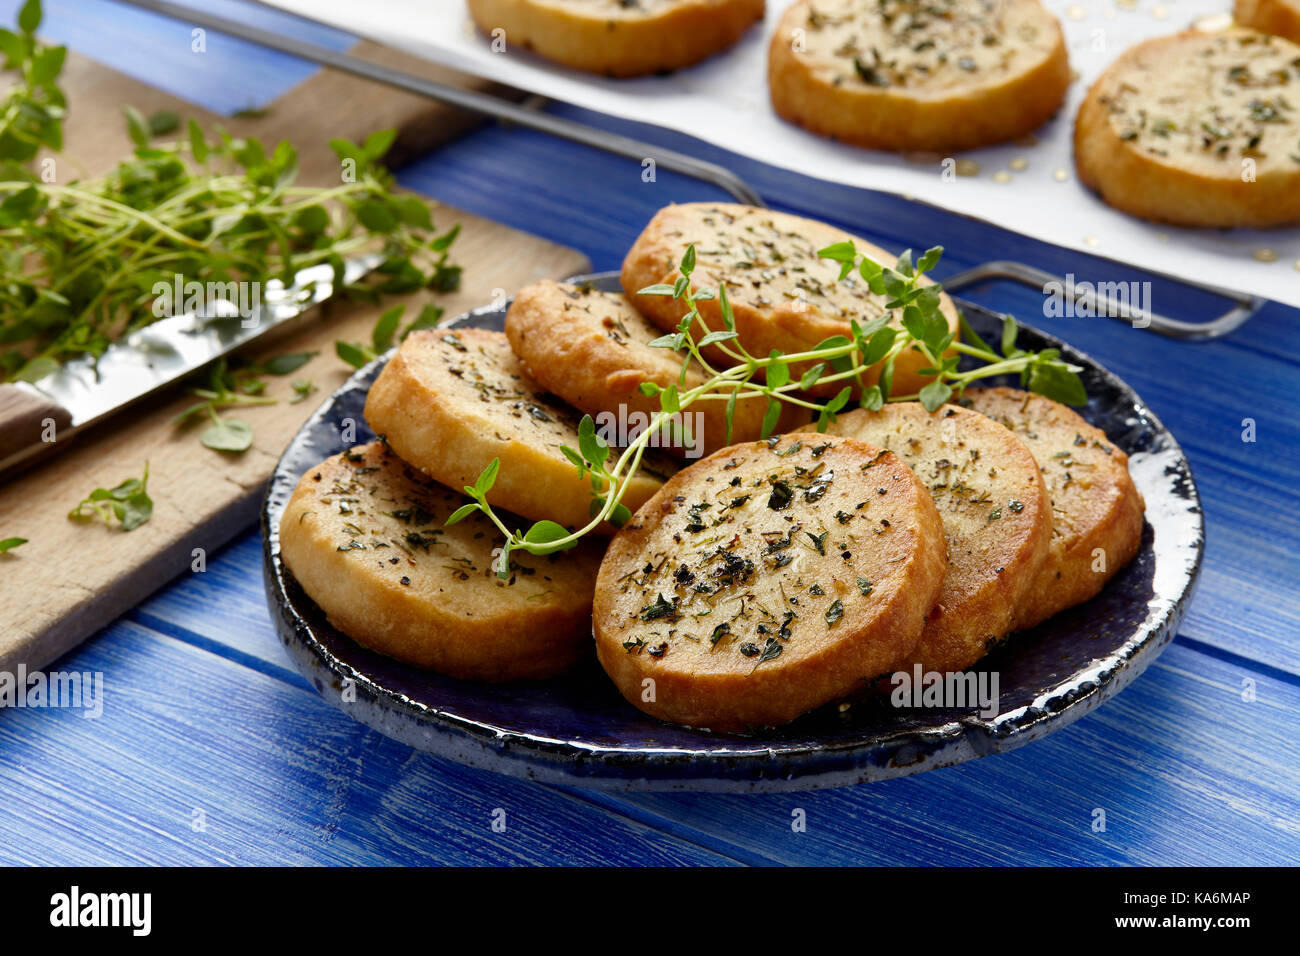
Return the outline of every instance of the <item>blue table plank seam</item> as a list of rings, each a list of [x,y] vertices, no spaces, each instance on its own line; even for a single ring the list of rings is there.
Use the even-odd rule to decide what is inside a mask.
[[[262,590],[260,539],[255,529],[210,552],[206,571],[183,574],[56,666],[105,674],[105,708],[99,720],[59,709],[0,712],[0,863],[645,864],[1283,864],[1300,862],[1300,548],[1300,418],[1300,311],[1273,303],[1227,340],[1201,346],[1172,342],[1108,319],[1051,318],[1034,289],[990,282],[961,295],[1069,339],[1129,381],[1178,437],[1194,468],[1207,518],[1207,550],[1199,592],[1178,634],[1154,665],[1116,698],[1058,733],[1013,752],[909,778],[842,790],[759,796],[676,793],[615,794],[531,783],[461,766],[387,740],[320,698],[291,665],[270,624]],[[600,270],[618,269],[624,251],[655,209],[671,201],[726,200],[718,189],[660,169],[655,183],[640,182],[640,164],[524,130],[485,126],[401,169],[399,182],[452,206],[576,247]],[[1010,258],[1096,280],[1142,278],[1137,271],[896,197],[851,190],[766,167],[689,138],[557,104],[554,113],[722,162],[756,186],[775,207],[823,218],[888,247],[946,245],[940,277],[988,259]],[[191,53],[187,26],[103,0],[46,0],[47,37],[210,109],[226,112],[266,104],[312,73],[309,65],[211,34],[205,55]],[[342,50],[353,38],[240,0],[217,0],[217,11]],[[1204,292],[1156,279],[1154,307],[1168,315],[1211,317],[1220,303]],[[21,0],[0,0],[0,19],[12,23]],[[1243,418],[1256,421],[1256,442],[1240,441]],[[1096,810],[1105,810],[1106,832],[1093,832]],[[505,833],[490,827],[496,811],[505,811]],[[806,831],[791,827],[794,811],[806,814]]]

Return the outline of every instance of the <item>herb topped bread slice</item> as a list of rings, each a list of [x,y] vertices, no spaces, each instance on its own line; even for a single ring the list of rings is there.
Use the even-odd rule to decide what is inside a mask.
[[[516,551],[506,580],[499,579],[491,567],[499,535],[487,518],[477,514],[449,527],[444,522],[465,500],[406,465],[380,442],[371,442],[330,458],[305,473],[286,507],[280,525],[280,550],[287,568],[335,626],[366,647],[408,663],[462,679],[500,681],[551,677],[568,669],[590,649],[589,617],[601,547],[590,542],[554,556],[536,557]]]
[[[773,348],[788,354],[810,349],[832,336],[851,334],[851,320],[864,324],[884,313],[887,296],[874,294],[855,272],[838,282],[840,264],[818,256],[818,250],[850,239],[860,253],[892,266],[895,257],[862,240],[820,221],[741,204],[689,203],[670,205],[658,211],[626,255],[622,268],[621,284],[634,306],[665,332],[674,329],[686,311],[681,300],[665,296],[637,295],[638,290],[657,284],[674,284],[687,246],[696,245],[696,264],[691,279],[693,289],[714,291],[725,281],[740,343],[753,355],[766,357]],[[910,395],[932,381],[915,373],[930,363],[914,348],[902,352],[896,360],[893,391]],[[724,329],[717,299],[697,303],[710,332]],[[945,293],[940,307],[954,333],[959,325],[956,307]],[[715,346],[708,346],[703,354],[723,365],[732,364]],[[873,367],[862,376],[866,385],[874,384],[880,373]],[[840,383],[812,389],[819,394],[835,393]],[[796,377],[812,363],[792,363],[791,370]]]
[[[1146,41],[1126,51],[1095,83],[1080,108],[1075,129],[1075,154],[1080,180],[1113,207],[1140,218],[1191,226],[1222,227],[1272,227],[1300,223],[1300,45],[1251,30],[1236,28],[1216,33],[1192,31]]]
[[[969,668],[1018,626],[1016,617],[1046,560],[1052,528],[1050,501],[1036,461],[1023,442],[1003,426],[976,412],[947,404],[931,414],[919,403],[886,404],[879,412],[859,410],[840,416],[829,432],[854,437],[892,451],[909,465],[934,499],[943,522],[949,559],[942,590],[911,656],[895,663],[904,670],[919,662],[925,671],[954,672]]]
[[[684,356],[671,349],[650,346],[662,333],[630,305],[624,295],[546,280],[518,291],[506,317],[506,333],[514,351],[533,380],[582,411],[597,416],[598,425],[607,417],[630,424],[639,420],[641,429],[661,408],[659,398],[644,395],[638,386],[650,382],[663,388],[676,384],[681,393],[703,384],[707,377],[697,363],[692,363],[684,382],[679,378]],[[742,398],[735,403],[730,441],[727,437],[726,409],[728,393],[720,392],[692,403],[680,416],[681,430],[651,439],[657,445],[695,458],[735,442],[760,438],[767,401],[762,397]],[[793,404],[782,404],[786,412],[776,428],[780,432],[809,423],[809,414]]]
[[[1058,20],[1034,0],[799,0],[786,11],[773,35],[769,51],[769,90],[777,114],[810,131],[858,146],[894,150],[950,151],[987,145],[1023,136],[1044,123],[1062,106],[1070,81],[1068,55]]]
[[[495,38],[497,30],[504,31],[505,50],[530,49],[545,58],[572,68],[613,77],[629,77],[669,72],[689,66],[733,45],[753,24],[763,19],[765,0],[468,0],[469,13],[481,31]]]
[[[408,336],[372,385],[365,406],[366,420],[400,457],[443,484],[458,489],[473,483],[494,458],[501,460],[496,479],[486,496],[489,503],[535,520],[550,519],[572,529],[585,525],[591,516],[591,477],[580,478],[574,464],[561,452],[561,446],[579,449],[578,420],[572,409],[550,396],[524,372],[503,333],[479,329],[417,331]],[[634,510],[660,487],[664,478],[645,465],[632,479],[622,502]]]
[[[914,649],[926,616],[939,593],[946,561],[941,522],[929,495],[898,457],[857,440],[798,432],[778,439],[731,446],[677,473],[612,541],[600,568],[593,616],[598,658],[627,701],[651,715],[685,725],[729,732],[782,724],[824,704],[853,694]]]
[[[1127,455],[1071,409],[1044,397],[1008,387],[966,390],[961,403],[1004,425],[1022,439],[1040,466],[1052,505],[1053,532],[1047,558],[1016,613],[1017,627],[1029,627],[1097,595],[1109,579],[1136,556],[1142,537],[1144,503],[1129,474]]]
[[[1234,6],[1233,17],[1237,24],[1257,30],[1264,33],[1277,35],[1300,45],[1300,0],[1237,0]]]

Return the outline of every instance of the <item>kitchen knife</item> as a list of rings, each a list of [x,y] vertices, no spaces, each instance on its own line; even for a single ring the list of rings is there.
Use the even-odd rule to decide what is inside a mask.
[[[39,456],[58,449],[73,435],[241,347],[328,298],[334,292],[332,266],[325,263],[299,271],[288,289],[280,280],[268,281],[258,303],[244,310],[225,299],[216,299],[204,308],[166,317],[135,331],[109,346],[97,360],[87,356],[66,361],[58,370],[32,382],[23,381],[0,385],[0,478],[7,477]],[[345,264],[345,283],[354,284],[383,260],[378,254],[350,259]]]

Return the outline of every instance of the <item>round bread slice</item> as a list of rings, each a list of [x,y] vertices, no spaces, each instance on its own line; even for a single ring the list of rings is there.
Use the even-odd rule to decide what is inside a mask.
[[[371,442],[329,458],[303,475],[280,520],[280,551],[286,567],[336,627],[366,647],[404,662],[462,679],[502,681],[551,677],[568,669],[590,649],[589,618],[601,547],[585,542],[572,550],[541,558],[515,551],[508,580],[500,580],[491,567],[502,536],[486,518],[477,514],[449,527],[444,522],[465,500],[401,462],[382,442]]]
[[[1300,45],[1300,0],[1236,0],[1233,15],[1234,19],[1239,25],[1285,38]]]
[[[670,205],[658,211],[625,256],[620,282],[635,307],[663,331],[673,331],[685,313],[682,301],[664,296],[636,295],[639,290],[655,284],[674,284],[682,256],[691,243],[696,246],[696,265],[692,277],[692,289],[715,291],[725,281],[740,343],[753,355],[767,357],[773,348],[787,354],[810,349],[831,336],[851,334],[851,320],[864,323],[884,314],[887,297],[873,293],[855,272],[838,282],[839,264],[817,256],[818,250],[851,239],[860,253],[892,266],[896,257],[871,244],[820,221],[741,204],[689,203]],[[893,389],[898,394],[912,394],[931,381],[915,373],[930,363],[913,348],[897,356]],[[717,299],[699,302],[700,313],[711,332],[724,328]],[[960,327],[956,308],[947,294],[941,295],[941,308],[954,332]],[[708,347],[704,354],[721,364],[732,364],[716,347]],[[812,390],[817,394],[835,394],[843,382]],[[878,369],[868,370],[862,377],[868,386],[878,380]],[[795,377],[813,363],[796,364]]]
[[[515,47],[533,50],[542,57],[573,68],[612,77],[629,77],[663,73],[687,67],[733,45],[765,12],[765,0],[468,0],[469,13],[481,31],[493,37],[496,30],[503,30],[507,50]]]
[[[1023,441],[1039,464],[1051,502],[1053,530],[1047,558],[1016,612],[1017,627],[1030,627],[1063,610],[1095,597],[1111,577],[1136,556],[1142,537],[1144,503],[1129,474],[1127,455],[1107,439],[1104,432],[1088,424],[1074,411],[1046,397],[1010,388],[968,389],[961,403],[1004,425]]]
[[[613,540],[600,567],[593,617],[598,658],[629,703],[658,718],[695,727],[731,732],[782,724],[831,701],[853,694],[913,649],[940,588],[946,562],[941,524],[932,500],[906,466],[893,455],[856,440],[796,432],[778,439],[731,446],[676,474]]]
[[[496,480],[487,494],[488,502],[535,520],[549,519],[572,529],[590,521],[592,493],[590,476],[581,478],[560,447],[579,448],[577,415],[526,375],[503,333],[479,329],[419,330],[406,338],[371,387],[364,409],[367,422],[403,459],[451,489],[472,485],[493,459],[501,460]],[[664,477],[645,462],[626,490],[623,501],[633,511],[660,487]],[[610,534],[614,529],[606,524],[599,529]]]
[[[769,52],[769,90],[776,114],[813,132],[859,146],[893,150],[949,151],[989,145],[1026,135],[1046,121],[1062,106],[1070,81],[1069,59],[1059,21],[1035,0],[951,0],[922,4],[909,0],[800,0],[786,11],[772,37]]]
[[[1273,227],[1300,223],[1300,45],[1245,28],[1206,34],[1195,30],[1150,40],[1128,50],[1096,81],[1080,108],[1075,129],[1075,157],[1081,181],[1114,208],[1145,219],[1190,226],[1223,227]]]
[[[919,662],[924,671],[955,672],[969,668],[1018,626],[1016,616],[1046,559],[1052,530],[1050,503],[1038,466],[1025,444],[1007,429],[979,413],[948,404],[931,414],[919,403],[895,403],[875,412],[859,410],[840,416],[828,431],[861,439],[893,452],[909,465],[933,497],[943,522],[949,560],[941,594],[927,621],[916,650],[898,665],[906,669]]]
[[[506,317],[506,335],[528,374],[546,389],[595,418],[597,426],[620,430],[627,441],[635,437],[628,429],[643,431],[652,417],[661,411],[660,398],[643,395],[638,386],[648,382],[664,388],[675,384],[681,393],[706,383],[706,373],[693,361],[683,383],[679,377],[684,358],[680,352],[649,345],[663,333],[644,318],[621,294],[546,280],[518,291]],[[763,397],[740,398],[735,403],[730,441],[727,436],[726,412],[728,393],[718,392],[699,398],[680,414],[675,430],[651,436],[651,444],[693,458],[735,442],[760,439],[767,402]],[[810,423],[810,413],[786,402],[776,430],[779,434]]]

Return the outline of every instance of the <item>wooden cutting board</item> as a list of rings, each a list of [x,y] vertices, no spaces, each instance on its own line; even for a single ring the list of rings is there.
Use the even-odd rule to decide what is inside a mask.
[[[275,406],[239,408],[235,414],[254,428],[253,447],[237,457],[213,451],[199,444],[199,428],[177,429],[171,420],[195,400],[180,388],[138,405],[70,442],[71,446],[0,486],[0,539],[16,535],[30,540],[0,559],[0,670],[43,667],[178,575],[196,572],[216,549],[255,522],[263,488],[283,447],[322,400],[352,372],[334,353],[335,340],[367,341],[379,311],[399,301],[391,298],[381,307],[331,301],[251,349],[249,357],[257,361],[280,353],[318,350],[320,354],[291,376],[268,378],[267,394],[283,399]],[[299,149],[301,183],[325,184],[339,181],[339,162],[326,144],[334,136],[359,141],[375,130],[393,127],[400,133],[389,162],[417,154],[469,128],[476,120],[430,101],[354,78],[323,71],[283,96],[264,115],[234,119],[215,116],[81,57],[69,55],[63,82],[70,103],[59,180],[101,175],[131,150],[121,107],[130,103],[147,116],[162,109],[197,119],[208,130],[222,127],[237,135],[254,135],[271,144],[287,138]],[[466,213],[440,206],[433,211],[438,231],[461,224],[451,259],[464,268],[462,288],[453,294],[404,297],[411,318],[425,301],[434,300],[450,317],[542,277],[562,277],[589,269],[581,253]],[[67,512],[92,490],[139,476],[148,461],[152,520],[132,532],[68,520]],[[431,79],[485,85],[364,42],[352,51]],[[306,401],[289,405],[292,378],[309,378],[321,389]]]

